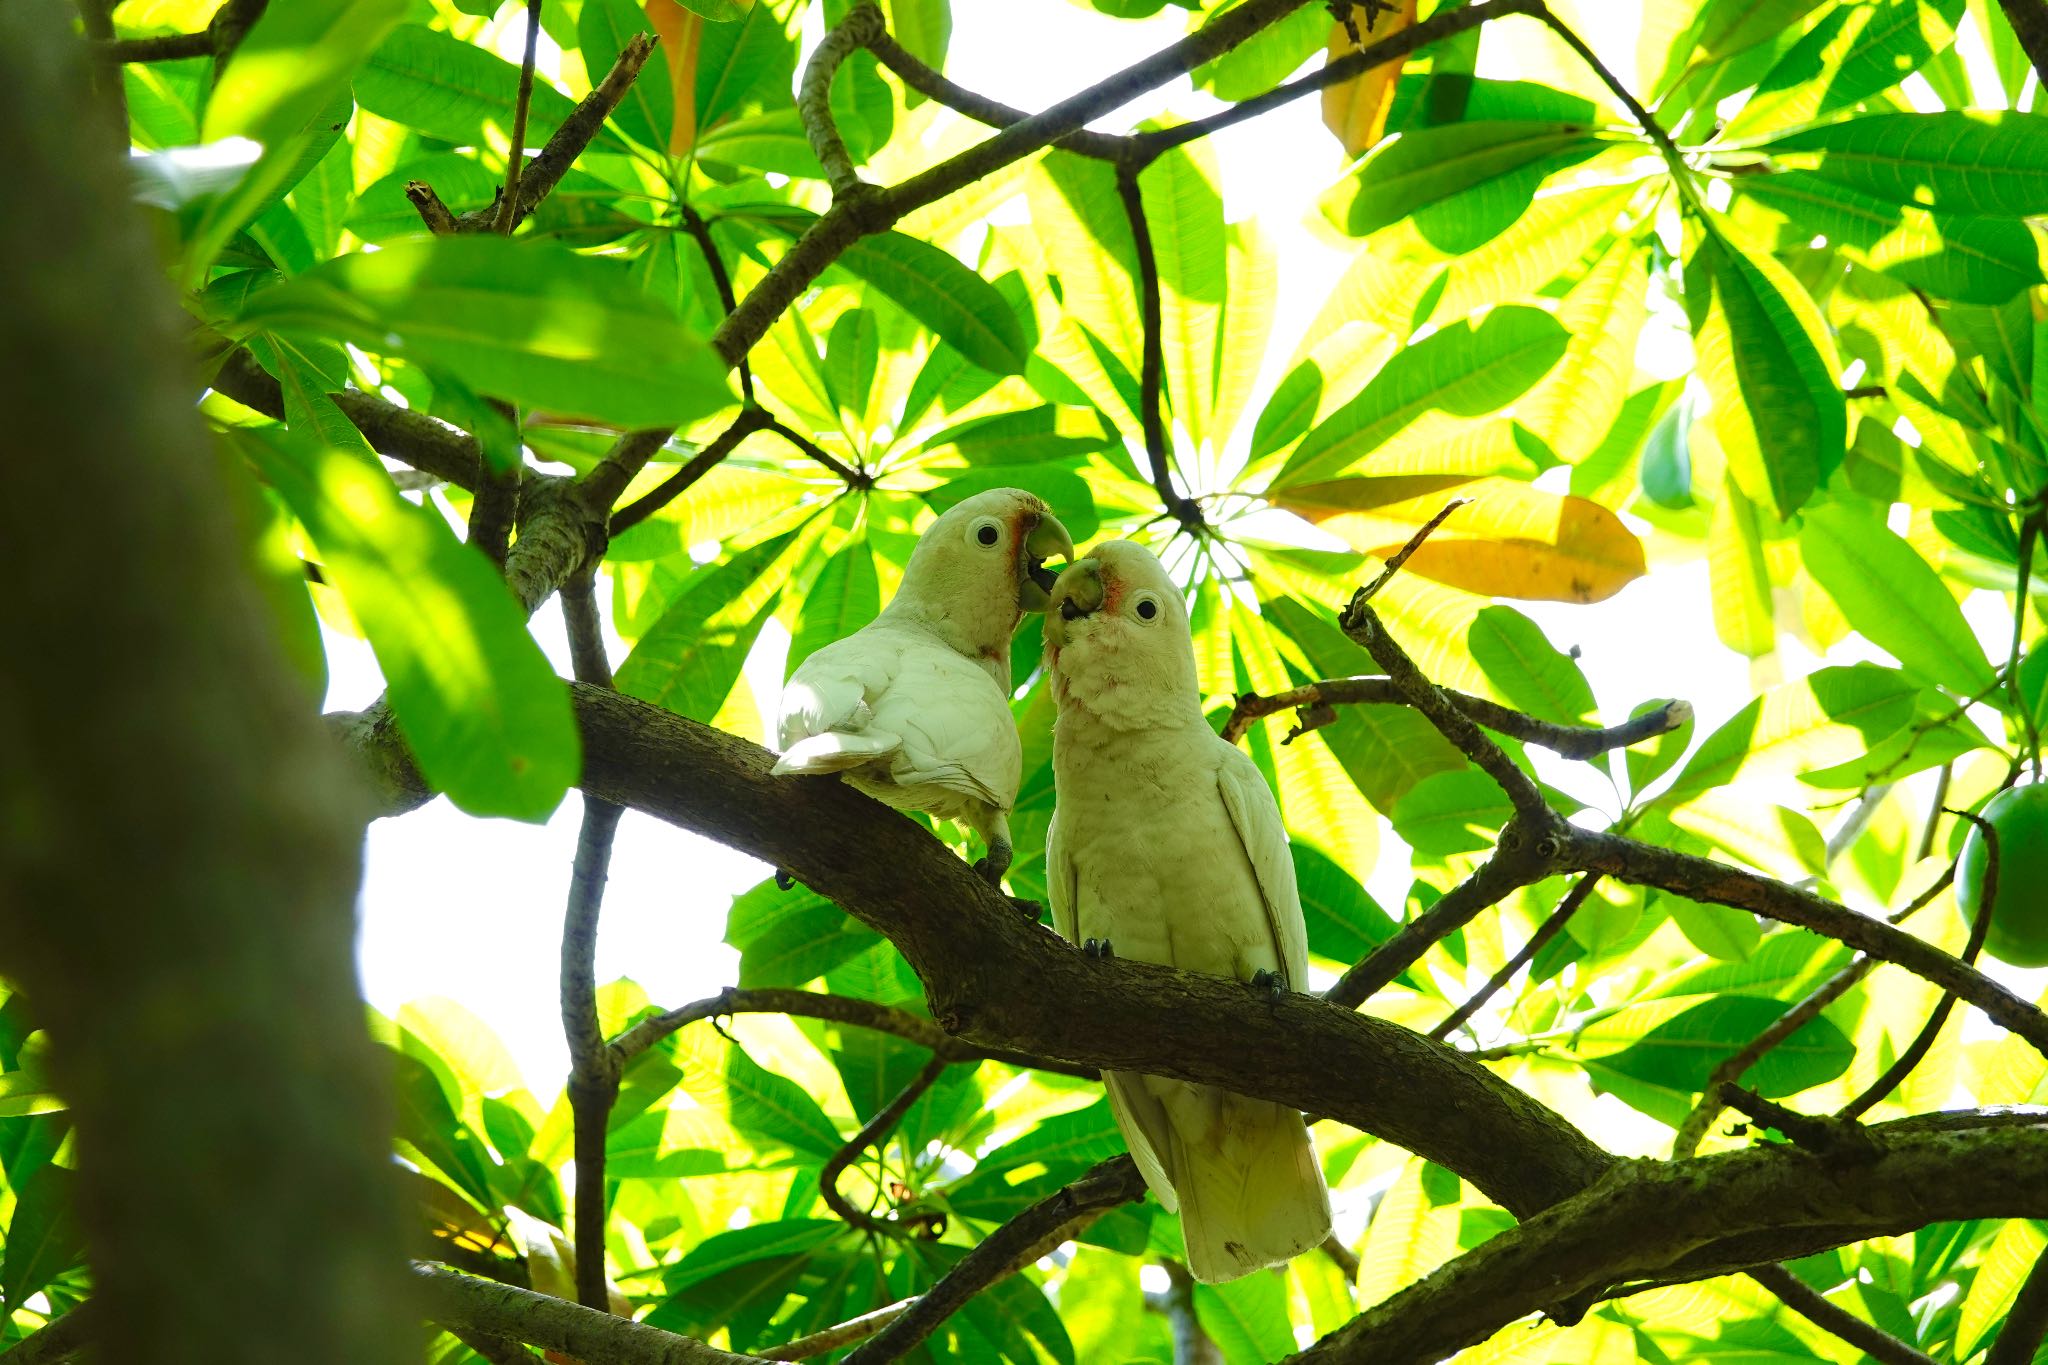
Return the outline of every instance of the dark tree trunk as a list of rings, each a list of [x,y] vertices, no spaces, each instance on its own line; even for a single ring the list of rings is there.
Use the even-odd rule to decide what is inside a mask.
[[[89,89],[81,49],[59,0],[0,4],[0,156],[8,208],[0,212],[0,409],[6,413],[8,458],[0,494],[0,567],[8,585],[0,635],[0,966],[52,1037],[54,1074],[77,1123],[80,1206],[107,1361],[380,1364],[418,1357],[389,1139],[387,1077],[367,1037],[351,953],[364,804],[322,733],[305,683],[288,669],[254,578],[238,492],[197,415],[178,313]]]

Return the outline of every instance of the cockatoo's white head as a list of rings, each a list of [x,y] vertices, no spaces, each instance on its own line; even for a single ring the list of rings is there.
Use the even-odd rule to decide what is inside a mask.
[[[1075,551],[1070,535],[1041,499],[1021,489],[999,488],[976,494],[947,509],[920,537],[886,615],[916,620],[968,656],[1007,657],[1008,644],[1023,612],[1045,610],[1057,574],[1043,562],[1055,555],[1070,561]]]
[[[1151,552],[1131,541],[1110,541],[1097,546],[1059,575],[1046,616],[1046,656],[1055,699],[1063,712],[1076,706],[1115,728],[1172,727],[1202,720],[1194,656],[1182,591]]]

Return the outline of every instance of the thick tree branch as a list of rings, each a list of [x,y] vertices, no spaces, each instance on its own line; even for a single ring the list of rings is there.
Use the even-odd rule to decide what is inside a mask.
[[[461,1274],[433,1264],[414,1264],[413,1281],[425,1302],[429,1319],[441,1325],[521,1341],[580,1361],[622,1365],[755,1365],[761,1358],[723,1351],[692,1339],[545,1295]]]
[[[1831,1162],[1795,1147],[1774,1144],[1683,1161],[1622,1163],[1584,1193],[1524,1221],[1455,1259],[1291,1359],[1304,1365],[1423,1365],[1484,1339],[1516,1319],[1661,1269],[1677,1269],[1692,1278],[1713,1268],[1717,1244],[1729,1251],[1812,1244],[1802,1233],[1822,1231],[1831,1244],[1895,1233],[1936,1221],[1977,1217],[2036,1216],[2048,1211],[2048,1128],[2032,1127],[1962,1133],[1901,1131],[1887,1124],[1870,1130],[1877,1155],[1863,1162]]]
[[[915,1303],[916,1299],[906,1299],[882,1307],[822,1330],[760,1352],[764,1359],[778,1361],[796,1361],[830,1353],[866,1340],[900,1317]]]
[[[1603,728],[1582,727],[1544,721],[1481,697],[1448,689],[1438,689],[1453,705],[1486,729],[1546,748],[1567,758],[1585,759],[1676,730],[1692,718],[1692,706],[1686,701],[1672,701],[1621,724]],[[1286,736],[1283,743],[1331,722],[1310,714],[1313,708],[1348,704],[1411,705],[1410,698],[1387,677],[1358,677],[1317,681],[1277,693],[1240,695],[1221,732],[1224,738],[1236,743],[1256,720],[1289,709],[1302,710],[1295,729]]]
[[[1888,1365],[1936,1365],[1931,1357],[1850,1313],[1804,1283],[1782,1265],[1771,1265],[1748,1271],[1748,1277],[1780,1298],[1788,1307],[1817,1326],[1864,1352],[1867,1358]]]
[[[1134,1162],[1125,1155],[1098,1164],[1077,1180],[1021,1212],[982,1241],[903,1314],[845,1358],[844,1365],[883,1365],[908,1353],[972,1297],[1000,1279],[1033,1263],[1082,1221],[1142,1197],[1146,1188]]]
[[[352,389],[335,392],[331,397],[377,452],[465,490],[474,490],[483,458],[477,439],[422,412],[400,407],[373,395]],[[268,374],[245,348],[230,353],[213,379],[212,387],[238,403],[279,421],[286,420],[280,381]]]
[[[95,47],[95,54],[107,60],[119,63],[144,63],[179,60],[212,55],[215,51],[213,35],[206,31],[135,38],[104,40]]]
[[[1210,1084],[1331,1116],[1416,1151],[1466,1176],[1506,1208],[1527,1212],[1583,1187],[1609,1158],[1551,1111],[1477,1065],[1399,1026],[1293,993],[1270,1005],[1229,981],[1116,959],[1098,963],[1014,912],[1014,907],[923,830],[836,780],[774,777],[771,755],[756,745],[614,693],[579,685],[571,689],[585,740],[585,791],[711,836],[785,868],[897,944],[919,974],[940,1026],[972,1046],[1015,1049],[1080,1065],[1146,1072]]]
[[[0,1361],[7,1365],[56,1365],[75,1356],[85,1349],[100,1333],[100,1311],[94,1301],[89,1300],[78,1304],[61,1316],[48,1321],[43,1327],[0,1354]]]
[[[639,1021],[610,1044],[621,1065],[676,1030],[691,1023],[744,1013],[774,1013],[841,1023],[896,1036],[926,1048],[950,1062],[994,1061],[1020,1068],[1042,1070],[1084,1079],[1099,1079],[1099,1071],[1009,1050],[972,1047],[949,1035],[933,1020],[896,1008],[864,1000],[800,990],[777,988],[727,988],[721,994]]]

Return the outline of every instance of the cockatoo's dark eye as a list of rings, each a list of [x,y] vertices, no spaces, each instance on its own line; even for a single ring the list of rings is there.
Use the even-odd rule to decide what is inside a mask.
[[[970,543],[978,545],[983,548],[994,548],[1000,543],[1002,536],[1000,521],[993,517],[983,517],[975,520],[969,527],[968,536]]]
[[[1150,597],[1143,597],[1138,600],[1135,606],[1136,613],[1141,620],[1150,621],[1156,618],[1159,610],[1158,603]]]
[[[999,538],[999,532],[996,527],[984,525],[977,530],[977,538],[979,543],[985,546],[992,546],[996,544]]]

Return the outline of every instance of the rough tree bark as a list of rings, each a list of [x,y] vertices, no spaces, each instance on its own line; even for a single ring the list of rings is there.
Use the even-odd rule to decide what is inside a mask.
[[[88,89],[78,44],[59,0],[20,0],[0,8],[0,162],[8,166],[10,210],[0,214],[0,258],[15,263],[0,311],[0,386],[15,454],[0,503],[0,563],[11,585],[0,669],[0,968],[27,995],[53,1042],[53,1066],[76,1123],[82,1221],[95,1281],[103,1360],[393,1363],[417,1355],[382,1071],[366,1034],[352,963],[352,912],[365,803],[323,734],[266,618],[227,471],[193,408],[177,313]]]

